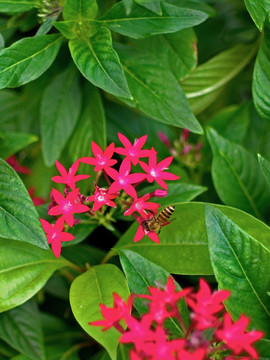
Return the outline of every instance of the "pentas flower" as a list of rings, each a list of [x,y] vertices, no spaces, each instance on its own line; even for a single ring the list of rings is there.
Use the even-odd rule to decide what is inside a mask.
[[[140,173],[138,173],[130,174],[131,168],[131,163],[129,159],[125,158],[121,164],[120,169],[119,167],[119,172],[112,168],[108,168],[107,167],[106,172],[114,181],[111,185],[109,189],[109,193],[115,193],[122,189],[129,195],[134,198],[137,198],[136,190],[135,189],[131,184],[138,183],[146,179],[146,174]]]
[[[28,192],[35,206],[39,206],[45,204],[46,202],[46,200],[45,199],[41,197],[37,197],[34,195],[35,191],[35,188],[33,186],[28,189]]]
[[[26,167],[21,165],[18,161],[15,155],[11,155],[6,161],[17,173],[22,173],[28,175],[32,174],[31,173],[31,169],[30,169]]]
[[[85,179],[91,177],[88,175],[75,175],[78,169],[79,163],[79,161],[77,161],[70,167],[68,173],[67,171],[61,163],[56,160],[56,166],[61,176],[53,176],[52,180],[57,183],[62,183],[67,185],[73,190],[75,189],[77,181]]]
[[[202,279],[200,279],[200,288],[197,294],[191,294],[187,297],[187,301],[188,305],[192,308],[193,312],[192,317],[193,321],[196,322],[196,329],[202,330],[210,327],[214,327],[218,325],[219,321],[215,315],[225,308],[222,302],[226,300],[230,296],[230,292],[226,290],[217,291],[212,294],[210,288],[206,282]]]
[[[87,200],[94,203],[92,210],[94,212],[98,210],[103,206],[101,205],[106,205],[112,207],[116,207],[116,204],[111,200],[114,199],[120,194],[110,194],[108,193],[108,189],[97,187],[99,186],[95,185],[95,190],[94,195],[88,197]]]
[[[54,200],[58,205],[53,207],[48,211],[49,215],[57,216],[62,214],[64,219],[69,226],[72,227],[74,222],[74,219],[73,214],[76,213],[82,213],[86,212],[90,210],[88,206],[79,203],[75,203],[79,193],[79,189],[77,188],[69,193],[65,198],[58,190],[54,189],[52,191],[52,195]]]
[[[147,179],[151,184],[154,180],[155,181],[163,188],[167,190],[168,188],[164,180],[176,180],[180,178],[178,176],[168,172],[163,171],[167,169],[171,163],[173,159],[173,156],[167,158],[158,163],[157,164],[157,160],[156,151],[152,147],[149,157],[149,161],[148,165],[145,163],[141,161],[139,162],[144,171],[147,173]]]
[[[158,234],[154,231],[148,231],[145,226],[145,221],[150,219],[153,218],[153,214],[152,213],[148,213],[146,217],[136,217],[136,219],[139,223],[139,226],[136,233],[134,238],[134,242],[137,242],[141,240],[145,235],[149,237],[150,239],[156,243],[159,243],[159,239]],[[165,224],[161,225],[162,226]]]
[[[50,245],[51,243],[52,250],[54,254],[57,258],[59,258],[61,251],[61,242],[64,241],[70,241],[74,239],[74,237],[72,234],[65,232],[62,231],[64,226],[64,221],[63,217],[62,217],[57,220],[55,224],[51,224],[46,221],[47,220],[41,219],[40,220],[41,224],[46,234],[47,240]]]
[[[147,200],[149,200],[151,196],[150,194],[147,194],[139,198],[135,198],[133,203],[128,210],[127,209],[124,213],[125,216],[131,215],[131,214],[136,211],[143,217],[147,217],[147,212],[144,210],[152,210],[155,212],[156,212],[160,205],[156,203],[151,202],[147,202]]]
[[[126,158],[129,158],[133,165],[139,164],[138,163],[140,158],[143,157],[147,157],[151,154],[149,150],[141,150],[144,145],[147,139],[147,135],[145,135],[135,140],[133,146],[131,143],[125,136],[120,133],[118,133],[118,137],[121,142],[124,146],[124,148],[119,147],[115,148],[115,152],[122,155],[126,156]]]
[[[197,349],[194,351],[192,353],[184,349],[178,349],[177,353],[178,355],[178,359],[181,360],[204,360],[207,352],[206,349],[205,349],[199,348],[201,349]]]
[[[240,355],[244,350],[254,358],[258,359],[258,354],[256,350],[250,345],[264,336],[263,332],[254,330],[249,332],[245,332],[250,321],[249,319],[243,315],[240,316],[239,320],[234,323],[227,312],[224,317],[223,325],[222,329],[216,331],[215,335],[222,341],[224,341],[227,346],[232,349],[235,355]]]
[[[95,165],[94,171],[98,172],[99,171],[104,169],[105,170],[109,167],[110,167],[117,163],[117,161],[113,159],[111,159],[114,153],[115,148],[114,143],[112,143],[106,148],[104,152],[102,150],[93,140],[92,143],[92,150],[94,157],[84,157],[79,159],[81,162],[92,165]]]

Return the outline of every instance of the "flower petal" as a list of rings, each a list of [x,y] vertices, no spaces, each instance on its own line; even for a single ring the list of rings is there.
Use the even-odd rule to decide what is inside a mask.
[[[60,257],[61,249],[61,244],[60,240],[56,240],[52,242],[51,245],[52,250],[55,256],[58,258]]]
[[[131,143],[123,134],[119,133],[118,132],[118,137],[121,143],[123,144],[126,149],[130,149],[132,147]]]
[[[59,162],[57,160],[55,161],[56,165],[56,166],[59,172],[63,177],[67,176],[67,172],[63,165]]]

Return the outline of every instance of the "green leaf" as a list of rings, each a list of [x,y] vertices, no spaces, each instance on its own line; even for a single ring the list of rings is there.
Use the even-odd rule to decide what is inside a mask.
[[[189,107],[187,100],[179,83],[171,72],[157,59],[148,51],[139,51],[130,46],[118,45],[117,48],[126,76],[130,90],[134,99],[134,105],[148,115],[156,120],[167,124],[186,128],[195,133],[202,133],[202,128],[194,116]]]
[[[70,229],[69,230],[68,232],[75,236],[75,239],[67,242],[62,242],[62,247],[66,247],[81,243],[83,241],[98,227],[98,223],[94,224],[78,224]],[[81,192],[81,188],[80,186],[80,190]]]
[[[270,162],[259,154],[258,153],[258,158],[261,169],[264,176],[269,186],[270,184]]]
[[[21,110],[21,99],[19,95],[12,90],[1,90],[0,93],[0,123],[2,128],[2,124],[6,124],[6,123],[10,124],[17,120]]]
[[[16,350],[34,360],[38,359],[43,360],[45,359],[44,351],[43,338],[38,308],[35,301],[31,300],[16,308],[0,314],[0,338],[3,340]]]
[[[22,181],[16,173],[4,160],[0,159],[0,236],[2,237],[17,240],[24,242],[30,243],[43,249],[48,249],[47,239],[41,226],[37,212],[33,203]]]
[[[257,49],[257,44],[247,45],[241,44],[223,52],[222,52],[205,63],[199,66],[192,72],[190,76],[183,80],[181,84],[192,109],[196,113],[200,113],[214,101],[219,94],[222,87],[238,74],[250,61],[254,55]]]
[[[66,0],[63,9],[63,16],[64,20],[75,20],[79,22],[82,22],[87,19],[93,19],[96,17],[98,10],[98,6],[96,0],[88,0],[87,2],[83,0]]]
[[[58,35],[42,35],[35,37],[31,37],[22,39],[12,44],[11,46],[0,51],[0,89],[8,87],[12,88],[17,87],[36,79],[48,69],[53,62],[59,50],[62,41],[62,37]]]
[[[161,267],[151,262],[135,252],[122,249],[118,250],[121,264],[127,280],[130,291],[133,294],[149,294],[148,287],[157,287],[164,288],[171,274]],[[179,338],[184,336],[183,330],[179,324],[175,319],[171,318],[166,324],[166,328],[169,327],[170,331],[174,336]],[[149,302],[146,302],[145,299],[135,297],[133,303],[140,315],[144,314],[149,312]],[[188,327],[189,319],[189,315],[185,301],[182,299],[179,303],[179,311],[184,322]],[[181,287],[175,282],[177,291],[181,291]]]
[[[208,206],[206,208],[206,225],[210,255],[212,266],[220,288],[231,291],[231,295],[226,301],[226,307],[232,315],[235,320],[243,313],[251,319],[251,326],[264,331],[267,337],[270,335],[270,314],[269,297],[267,293],[270,287],[270,279],[266,275],[270,270],[270,254],[269,241],[267,242],[261,236],[255,237],[251,236],[218,210]]]
[[[125,300],[127,300],[129,293],[126,281],[122,273],[115,265],[107,264],[93,267],[86,272],[75,279],[71,286],[70,293],[70,301],[73,313],[76,319],[84,330],[92,337],[101,344],[103,345],[110,355],[111,359],[116,360],[116,353],[119,339],[121,335],[116,329],[112,328],[105,332],[102,332],[101,327],[93,326],[89,325],[89,322],[103,319],[99,308],[100,303],[110,307],[113,305],[113,291]]]
[[[20,305],[29,299],[39,291],[45,284],[55,270],[68,265],[68,263],[64,258],[56,259],[51,251],[46,251],[32,245],[13,240],[0,239],[0,312],[6,311]]]
[[[168,225],[163,227],[159,236],[160,244],[156,244],[145,236],[139,243],[134,243],[134,236],[138,228],[138,223],[136,222],[126,231],[114,247],[116,250],[121,249],[129,249],[141,255],[150,261],[160,266],[170,273],[178,274],[199,275],[212,275],[213,271],[210,262],[205,224],[204,203],[191,203],[179,204],[175,203],[175,211],[172,217],[176,219]],[[270,242],[270,232],[268,226],[248,214],[237,209],[224,206],[214,205],[219,209],[252,237],[258,237],[266,241]],[[106,258],[116,254],[112,252]]]
[[[160,2],[161,8],[162,16],[156,15],[151,11],[136,4],[132,7],[131,12],[127,15],[123,2],[119,2],[112,7],[105,16],[100,19],[103,23],[105,25],[111,30],[130,37],[137,39],[152,35],[175,32],[180,30],[198,25],[207,19],[208,14],[202,11],[183,7],[182,8],[166,2]]]
[[[54,14],[56,15],[52,15],[46,20],[40,26],[36,33],[36,36],[44,35],[48,33],[51,29],[53,27],[53,23],[58,20],[59,14]]]
[[[45,163],[48,166],[52,166],[56,160],[60,157],[62,151],[77,122],[78,121],[81,107],[81,96],[79,84],[78,74],[75,68],[72,67],[56,76],[52,83],[48,86],[44,92],[41,105],[41,126],[42,150]]]
[[[260,218],[270,200],[269,189],[263,176],[256,158],[243,147],[224,138],[217,134],[215,130],[210,129],[206,132],[213,152],[212,172],[212,176],[215,188],[220,198],[225,204],[239,208],[248,212]]]
[[[173,203],[188,202],[192,200],[203,193],[207,190],[207,188],[199,185],[181,183],[181,184],[170,183],[169,185],[168,183],[168,191],[166,196],[162,198],[156,198],[155,201],[156,202],[162,206],[167,206],[173,204]],[[143,190],[139,192],[139,196],[142,196],[147,193],[151,193],[151,192],[156,190],[156,186],[154,184],[153,186],[149,186],[144,188]]]
[[[7,133],[3,133],[3,139],[0,139],[0,157],[6,159],[10,156],[21,150],[27,146],[33,143],[38,141],[38,140],[37,136],[20,132],[5,132]]]
[[[129,98],[131,97],[125,77],[117,54],[112,46],[111,33],[105,28],[101,28],[94,36],[89,39],[75,39],[69,41],[69,46],[72,57],[79,70],[91,83],[116,96],[120,96]]]
[[[259,50],[256,60],[253,75],[252,92],[255,106],[260,116],[270,121],[270,97],[268,92],[264,89],[268,89],[270,85],[270,28],[265,28],[264,38]]]
[[[87,263],[91,265],[91,266],[100,264],[103,258],[105,257],[106,253],[105,251],[99,248],[93,246],[82,244],[71,247],[66,247],[62,248],[62,253],[64,257],[73,263],[74,263],[84,268],[86,264]]]
[[[75,20],[70,20],[66,21],[60,21],[56,22],[53,24],[66,38],[71,39],[82,38],[91,37],[101,28],[101,24],[99,21],[91,20],[84,21],[83,23],[79,22]]]
[[[244,0],[246,6],[248,11],[254,22],[260,31],[262,31],[264,22],[267,14],[265,9],[264,8],[263,4],[263,0],[258,1],[256,0]]]
[[[14,13],[20,13],[25,12],[33,8],[37,7],[41,5],[41,1],[39,0],[0,0],[0,12],[3,13],[13,14]]]
[[[137,4],[142,6],[151,11],[159,15],[162,15],[161,4],[160,6],[160,1],[146,0],[134,0]]]

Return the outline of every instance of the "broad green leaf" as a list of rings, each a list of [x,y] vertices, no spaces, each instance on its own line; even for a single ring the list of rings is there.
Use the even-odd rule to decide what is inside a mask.
[[[37,212],[33,203],[22,181],[16,173],[4,160],[0,159],[0,237],[18,240],[24,242],[30,243],[43,249],[48,249],[47,239],[41,226]]]
[[[25,12],[33,8],[37,7],[41,5],[41,0],[0,0],[0,12],[2,13],[6,13],[10,14],[15,13],[20,13]]]
[[[238,74],[250,61],[254,55],[257,49],[257,44],[247,45],[241,44],[223,52],[222,52],[205,63],[199,66],[192,72],[190,76],[183,80],[181,84],[192,109],[197,113],[201,112],[203,110],[213,102],[219,94],[222,87]]]
[[[269,240],[267,243],[260,235],[256,238],[251,236],[217,209],[207,206],[206,209],[206,226],[209,245],[209,249],[211,261],[215,275],[221,289],[226,289],[231,291],[231,295],[226,301],[226,307],[232,315],[235,320],[243,313],[251,319],[251,327],[263,330],[268,338],[270,334],[270,312],[269,297],[267,293],[270,287],[270,280],[267,275],[270,270],[270,253]]]
[[[148,0],[134,0],[137,4],[142,6],[151,11],[159,15],[162,15],[161,4],[160,6],[160,1]]]
[[[62,151],[77,122],[78,121],[81,107],[81,94],[79,84],[78,74],[75,68],[73,67],[56,76],[52,83],[48,86],[44,92],[41,105],[41,127],[42,149],[44,159],[46,166],[52,166],[56,160],[60,157]]]
[[[62,258],[56,259],[51,251],[46,251],[35,246],[18,241],[6,239],[0,239],[0,312],[6,311],[20,305],[35,295],[45,284],[55,270],[68,265],[68,261]]]
[[[0,358],[1,360],[5,360],[11,358],[12,358],[18,354],[18,352],[11,347],[5,342],[2,340],[0,340]]]
[[[248,11],[254,22],[260,31],[262,31],[264,22],[266,18],[267,13],[266,10],[263,5],[264,1],[266,2],[268,0],[244,0],[246,6]]]
[[[75,279],[71,286],[70,293],[70,301],[72,310],[75,317],[81,326],[88,334],[105,347],[109,354],[112,360],[116,360],[116,353],[119,340],[121,334],[116,329],[112,328],[105,332],[102,332],[101,327],[89,325],[89,322],[103,319],[99,305],[102,303],[111,308],[113,304],[113,292],[116,293],[126,301],[129,295],[128,287],[123,274],[115,265],[107,264],[93,267],[86,272]]]
[[[264,176],[268,184],[270,185],[270,162],[259,154],[258,153],[258,157],[259,163],[260,165]]]
[[[41,24],[37,32],[36,31],[36,36],[45,35],[50,31],[53,26],[53,23],[56,22],[59,16],[59,14],[54,14],[56,15],[51,15],[46,21]]]
[[[18,307],[0,314],[0,338],[3,340],[16,350],[34,360],[38,359],[43,360],[45,359],[44,351],[43,338],[39,311],[35,301],[30,300]]]
[[[207,123],[207,125],[215,129],[219,134],[232,141],[241,143],[246,135],[250,121],[250,103],[246,102],[239,106],[237,105],[233,105],[224,108]]]
[[[159,234],[160,244],[156,244],[145,236],[140,242],[134,243],[134,236],[138,228],[138,223],[136,222],[127,230],[114,247],[116,250],[121,249],[129,249],[141,255],[152,262],[160,266],[170,273],[178,274],[199,275],[212,275],[213,273],[210,262],[205,224],[204,203],[190,203],[180,204],[174,203],[175,211],[172,217],[176,219],[167,226],[164,226]],[[270,232],[268,226],[258,220],[250,215],[237,209],[225,206],[215,205],[219,209],[252,237],[259,237],[266,242],[270,242]],[[111,255],[115,255],[114,251],[107,255],[108,259]]]
[[[0,125],[2,129],[3,125],[1,124],[9,124],[9,125],[15,121],[19,115],[19,114],[21,110],[21,99],[19,95],[12,90],[1,90],[0,93]]]
[[[65,4],[63,8],[63,16],[64,20],[77,20],[78,22],[82,22],[87,19],[93,19],[96,17],[98,10],[98,6],[96,0],[90,0],[86,1],[82,0],[66,0]]]
[[[85,240],[98,226],[98,223],[94,223],[96,224],[79,224],[69,229],[69,233],[73,234],[75,237],[75,239],[67,242],[63,242],[62,245],[64,247],[72,246],[76,244],[78,244]],[[81,192],[81,188],[80,186],[80,190]]]
[[[253,79],[252,90],[254,102],[256,109],[261,117],[270,120],[270,99],[269,92],[264,90],[269,88],[270,84],[270,28],[265,28],[264,38],[259,50],[256,60],[253,75]]]
[[[21,150],[32,143],[37,142],[38,140],[37,136],[20,132],[7,132],[3,133],[3,139],[0,139],[0,156],[1,158],[6,159],[10,156]]]
[[[89,39],[75,39],[69,41],[69,46],[72,57],[76,65],[85,78],[95,85],[116,96],[121,96],[127,98],[131,97],[125,77],[124,73],[117,54],[112,46],[112,41],[110,32],[107,28],[102,28],[93,36]]]
[[[269,188],[263,176],[256,158],[243,147],[222,137],[213,129],[209,129],[207,134],[213,153],[212,171],[212,176],[215,188],[220,198],[225,204],[239,208],[252,214],[260,218],[270,200]]]
[[[130,291],[133,294],[149,294],[148,287],[157,287],[164,288],[171,274],[161,267],[151,262],[135,252],[126,249],[118,250],[121,264],[127,280]],[[165,327],[170,329],[170,334],[173,333],[174,337],[183,337],[184,335],[182,328],[176,320],[172,318],[166,322]],[[141,315],[149,312],[149,302],[145,301],[145,299],[135,297],[133,302],[135,307],[139,313]],[[184,322],[188,327],[189,321],[189,315],[185,301],[182,299],[179,303],[179,311]],[[181,290],[181,287],[175,282],[177,292]]]
[[[162,17],[145,8],[136,4],[132,7],[131,11],[127,16],[123,2],[119,2],[112,7],[105,16],[100,19],[103,23],[106,26],[113,31],[137,39],[152,35],[175,32],[180,30],[198,25],[207,19],[208,14],[202,11],[183,7],[183,8],[164,2],[160,3],[161,7]]]
[[[83,23],[79,22],[75,20],[69,20],[67,21],[60,21],[56,22],[53,24],[63,35],[64,36],[69,39],[84,38],[92,37],[101,27],[102,23],[98,21],[92,20],[83,21]]]
[[[105,257],[106,253],[105,251],[97,247],[83,244],[82,244],[71,247],[66,247],[62,248],[62,253],[64,257],[73,263],[74,263],[84,268],[86,264],[87,263],[91,265],[91,266],[100,264],[103,258]]]
[[[22,39],[12,44],[11,46],[0,51],[0,89],[8,87],[12,88],[20,86],[37,78],[47,70],[53,62],[59,50],[62,41],[62,37],[58,35],[42,35],[35,37],[31,37]]]
[[[207,188],[199,185],[181,183],[181,184],[170,183],[169,185],[168,183],[168,191],[166,196],[162,198],[155,198],[154,202],[156,202],[162,206],[167,206],[173,203],[187,202],[192,200],[203,193],[203,192],[207,191]],[[142,191],[138,192],[139,196],[142,196],[147,193],[151,193],[151,192],[156,190],[156,186],[155,185],[144,188]]]
[[[5,40],[2,34],[0,34],[0,50],[2,50],[5,46]]]
[[[148,38],[141,40],[136,43],[139,48],[143,48],[148,50],[153,55],[161,62],[168,67],[178,80],[180,80],[187,76],[196,66],[197,55],[195,50],[197,41],[195,33],[193,29],[185,29],[174,33],[161,35],[152,36]]]
[[[90,84],[88,82],[85,86],[83,93],[83,110],[68,146],[68,153],[70,158],[73,163],[78,159],[83,157],[92,156],[92,150],[91,145],[92,141],[96,142],[102,149],[106,149],[106,124],[104,110],[102,100],[98,89]],[[80,188],[82,193],[87,193],[88,190],[94,188],[94,183],[96,174],[90,165],[81,163],[78,170],[78,174],[88,174],[92,176],[89,179],[82,182]]]
[[[202,133],[202,128],[190,109],[187,100],[179,83],[167,67],[160,63],[159,59],[155,58],[150,52],[142,50],[135,49],[130,46],[118,45],[117,48],[126,76],[130,90],[134,99],[134,105],[148,115],[156,120],[167,124],[186,128],[195,133]]]

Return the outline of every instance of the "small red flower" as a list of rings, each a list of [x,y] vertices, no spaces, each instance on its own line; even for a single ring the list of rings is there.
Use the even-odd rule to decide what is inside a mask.
[[[77,188],[69,193],[66,198],[57,190],[56,189],[52,189],[52,195],[54,199],[54,200],[58,205],[53,207],[48,211],[49,215],[57,216],[62,214],[67,224],[71,227],[73,226],[74,220],[73,214],[76,213],[82,213],[86,212],[90,210],[88,206],[82,204],[76,203],[76,199],[77,199],[79,193],[79,189]]]
[[[33,186],[28,189],[28,192],[35,206],[39,206],[45,204],[46,202],[46,200],[44,198],[40,197],[36,197],[34,196],[35,190],[35,188]]]
[[[31,169],[30,169],[26,167],[21,165],[18,161],[15,155],[11,155],[6,161],[17,173],[21,173],[29,175],[31,174]]]
[[[120,133],[118,133],[118,135],[119,139],[124,146],[124,148],[119,147],[115,148],[115,152],[119,154],[123,155],[130,159],[133,165],[135,165],[139,162],[139,158],[144,157],[148,157],[150,154],[150,150],[141,150],[144,145],[147,139],[147,135],[145,135],[135,140],[133,146],[131,143],[125,136]]]
[[[95,190],[94,195],[88,197],[87,200],[94,203],[92,210],[93,211],[95,212],[96,211],[102,207],[102,205],[108,205],[106,206],[116,207],[116,204],[112,201],[111,200],[117,197],[120,194],[108,194],[108,189],[97,187],[99,186],[95,185]]]
[[[87,157],[81,158],[78,160],[86,164],[95,165],[94,171],[106,170],[107,168],[112,166],[117,163],[117,161],[113,159],[111,159],[114,153],[114,143],[112,143],[106,148],[104,152],[102,150],[93,140],[92,143],[92,150],[94,157]]]
[[[264,336],[263,332],[254,330],[246,333],[246,329],[249,323],[250,319],[241,314],[239,319],[234,324],[228,312],[224,317],[223,325],[223,329],[215,331],[215,334],[220,340],[225,342],[228,347],[233,350],[234,354],[237,355],[241,354],[242,351],[246,351],[253,358],[258,358],[258,354],[256,350],[250,345]]]
[[[173,159],[173,156],[167,158],[158,163],[157,162],[156,151],[152,147],[151,152],[151,153],[149,157],[149,163],[148,165],[145,163],[141,161],[139,162],[144,171],[147,173],[147,179],[151,184],[154,180],[155,181],[163,188],[167,190],[168,188],[164,180],[176,180],[180,178],[178,176],[168,172],[163,171],[167,169],[171,163]]]
[[[56,160],[56,166],[61,176],[55,176],[51,179],[57,183],[62,183],[67,185],[73,190],[75,189],[77,181],[85,179],[90,177],[90,175],[75,175],[78,169],[79,163],[79,161],[76,161],[70,168],[68,172],[66,170],[61,163]]]
[[[197,294],[190,294],[186,299],[188,304],[193,310],[192,318],[196,323],[196,329],[203,330],[218,325],[219,321],[215,315],[225,308],[222,302],[226,300],[230,296],[230,292],[226,290],[215,291],[212,295],[209,285],[202,279],[200,279],[200,288]]]
[[[151,196],[150,194],[147,194],[139,198],[134,199],[134,201],[130,208],[129,209],[125,211],[124,215],[126,216],[130,215],[134,212],[136,211],[143,217],[147,217],[147,212],[145,212],[145,209],[149,210],[153,210],[155,212],[157,211],[160,205],[156,203],[148,202],[146,201],[149,200]]]
[[[61,242],[64,241],[70,241],[74,239],[74,237],[71,233],[63,232],[64,221],[63,217],[62,217],[57,220],[55,224],[51,224],[46,221],[47,220],[41,219],[40,220],[41,224],[46,234],[47,240],[50,245],[51,243],[52,250],[54,254],[57,258],[59,258],[61,251]]]
[[[188,351],[184,349],[179,349],[177,353],[178,353],[178,359],[181,360],[204,360],[205,358],[206,353],[206,349],[202,348],[198,348],[200,349],[197,349],[193,352],[191,353]]]
[[[136,199],[137,196],[135,188],[130,184],[138,183],[142,181],[146,178],[146,174],[139,173],[131,174],[130,175],[131,167],[131,163],[129,159],[125,158],[121,164],[119,171],[119,172],[112,168],[108,168],[107,167],[106,172],[111,178],[115,180],[111,185],[109,191],[109,193],[115,193],[122,189],[129,195]]]
[[[146,218],[144,217],[138,217],[135,219],[139,222],[139,226],[134,238],[134,242],[137,242],[141,240],[145,235],[149,237],[150,239],[156,243],[159,243],[159,239],[158,234],[154,231],[149,231],[145,228],[144,223],[144,221],[148,220],[152,218],[153,218],[153,214],[149,213],[148,213]]]

